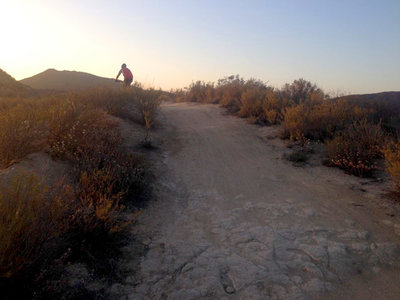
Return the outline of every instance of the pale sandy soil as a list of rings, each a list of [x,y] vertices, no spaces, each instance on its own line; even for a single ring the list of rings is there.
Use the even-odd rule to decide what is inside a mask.
[[[163,137],[163,161],[155,165],[158,180],[155,190],[156,200],[152,201],[140,217],[132,232],[134,239],[125,249],[125,259],[121,262],[127,279],[121,284],[113,286],[114,297],[125,299],[400,299],[400,279],[398,270],[400,222],[397,206],[383,196],[390,187],[386,179],[382,182],[346,175],[340,170],[326,167],[314,159],[302,167],[297,167],[282,157],[284,152],[290,151],[277,136],[277,128],[249,125],[242,119],[227,115],[218,106],[191,104],[163,104],[161,111],[162,130],[157,133]]]

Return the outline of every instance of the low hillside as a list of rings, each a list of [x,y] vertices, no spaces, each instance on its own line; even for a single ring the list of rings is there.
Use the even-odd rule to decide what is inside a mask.
[[[384,92],[371,94],[351,95],[346,96],[338,98],[362,106],[386,107],[392,111],[395,110],[400,112],[400,92],[391,91],[389,92]]]
[[[390,91],[392,92],[384,92],[372,94],[352,95],[347,96],[339,98],[340,101],[342,99],[348,102],[364,108],[371,109],[375,110],[377,116],[382,123],[383,126],[388,129],[395,132],[400,132],[400,92]]]
[[[350,101],[380,101],[391,102],[395,103],[396,102],[400,102],[400,92],[392,91],[388,91],[390,92],[385,92],[369,94],[351,95],[341,97],[342,99],[346,99]]]
[[[23,96],[27,96],[34,93],[34,91],[29,87],[17,81],[11,76],[1,69],[0,70],[0,97],[6,97]]]
[[[113,80],[114,79],[100,77],[87,73],[83,72],[71,71],[58,71],[54,69],[48,69],[48,70],[28,78],[23,79],[20,82],[29,86],[36,89],[45,89],[63,91],[74,90],[78,90],[96,87],[100,86],[109,87],[117,87],[120,85]]]

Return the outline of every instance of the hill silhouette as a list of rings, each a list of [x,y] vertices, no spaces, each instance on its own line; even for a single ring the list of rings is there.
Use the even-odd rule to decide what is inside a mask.
[[[17,81],[10,75],[1,69],[0,70],[0,97],[6,97],[25,96],[29,96],[35,94],[35,92],[32,88],[21,83]]]
[[[101,86],[112,87],[119,87],[120,85],[113,80],[115,79],[106,78],[83,72],[71,71],[63,70],[65,71],[60,71],[53,69],[48,69],[48,70],[28,78],[22,79],[20,82],[29,86],[35,89],[42,89],[62,91],[77,90],[85,89],[90,88]]]
[[[399,104],[400,102],[400,92],[390,91],[388,92],[384,92],[369,94],[357,94],[340,97],[340,99],[345,99],[349,101],[354,103],[365,102],[372,102],[381,101],[390,103],[395,104]]]
[[[344,99],[349,102],[365,108],[371,109],[376,112],[376,114],[380,119],[384,128],[389,131],[400,133],[400,92],[385,92],[370,94],[350,95],[338,98],[340,99]]]
[[[364,94],[352,95],[344,96],[337,99],[344,99],[351,103],[353,103],[363,107],[369,107],[380,110],[386,110],[391,113],[392,116],[395,112],[400,114],[400,92],[391,91],[389,92],[385,92],[370,94]]]

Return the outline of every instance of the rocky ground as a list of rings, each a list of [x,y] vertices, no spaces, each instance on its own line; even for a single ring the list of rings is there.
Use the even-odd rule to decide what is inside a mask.
[[[224,114],[223,110],[213,105],[183,104],[163,104],[161,111],[161,128],[157,134],[163,136],[162,151],[163,160],[154,165],[158,177],[155,189],[156,200],[150,202],[133,227],[131,243],[123,249],[125,254],[121,267],[126,277],[123,282],[112,287],[112,296],[122,299],[366,299],[400,299],[400,276],[398,271],[400,222],[398,207],[383,195],[391,189],[387,180],[361,179],[344,174],[341,170],[325,167],[319,161],[297,166],[283,157],[284,153],[291,150],[277,136],[277,128],[246,125],[245,120]]]

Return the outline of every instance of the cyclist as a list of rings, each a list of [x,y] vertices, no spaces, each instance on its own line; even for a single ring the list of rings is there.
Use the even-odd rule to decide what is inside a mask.
[[[118,79],[121,74],[122,73],[124,77],[124,87],[129,87],[133,80],[133,76],[131,71],[127,68],[126,63],[122,64],[121,69],[118,74],[116,78],[116,81],[118,81]]]

